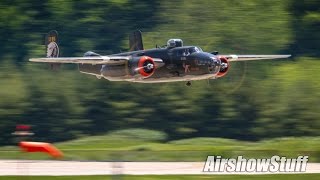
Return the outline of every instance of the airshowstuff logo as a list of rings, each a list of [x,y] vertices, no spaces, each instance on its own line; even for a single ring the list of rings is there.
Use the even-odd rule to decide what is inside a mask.
[[[264,159],[246,159],[241,156],[236,157],[238,158],[233,158],[225,159],[220,156],[208,156],[206,162],[204,166],[203,172],[305,172],[306,170],[308,160],[308,156],[299,156],[294,159],[290,159],[285,157],[281,157],[276,155],[270,158]]]

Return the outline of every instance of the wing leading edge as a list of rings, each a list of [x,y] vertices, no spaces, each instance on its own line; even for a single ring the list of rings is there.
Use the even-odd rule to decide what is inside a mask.
[[[257,60],[278,59],[288,58],[292,56],[290,55],[220,55],[226,57],[230,62],[243,61]]]
[[[122,64],[129,60],[130,58],[131,57],[123,56],[97,56],[95,57],[70,57],[52,58],[32,58],[28,60],[32,62],[53,63],[64,63],[83,64]]]
[[[124,64],[127,62],[125,61],[130,61],[131,57],[129,56],[96,56],[92,57],[71,57],[51,58],[32,58],[28,60],[32,62],[49,63],[65,64],[67,63],[76,64],[80,64],[105,65],[107,64],[112,65],[119,65]],[[153,58],[153,60],[155,63],[157,68],[162,67],[164,64],[162,59],[158,58]]]

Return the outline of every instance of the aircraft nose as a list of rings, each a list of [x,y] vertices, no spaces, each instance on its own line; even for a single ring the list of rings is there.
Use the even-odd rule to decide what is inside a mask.
[[[215,57],[211,57],[211,65],[216,66],[220,66],[221,64],[221,60],[220,59]]]
[[[210,67],[214,67],[219,66],[221,65],[221,61],[220,60],[218,57],[213,55],[209,53],[203,52],[199,53],[194,53],[192,57],[196,60],[200,60],[202,65],[206,65]]]
[[[220,59],[213,56],[211,56],[210,59],[208,66],[208,69],[211,74],[215,74],[218,73],[219,69],[220,69],[221,63]]]

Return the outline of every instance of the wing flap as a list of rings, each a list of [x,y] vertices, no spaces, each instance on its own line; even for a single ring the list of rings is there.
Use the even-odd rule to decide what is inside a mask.
[[[231,62],[242,61],[257,60],[278,59],[288,58],[292,56],[290,55],[220,55],[225,57]]]
[[[94,57],[70,57],[52,58],[32,58],[28,60],[32,62],[53,63],[65,63],[84,64],[122,64],[129,60],[130,58],[131,57],[123,56],[96,56]]]

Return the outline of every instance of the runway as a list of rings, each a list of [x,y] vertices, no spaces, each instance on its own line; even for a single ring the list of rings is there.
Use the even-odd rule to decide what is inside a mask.
[[[46,175],[53,176],[76,175],[111,175],[116,174],[139,175],[176,175],[180,174],[191,175],[208,174],[206,175],[215,174],[279,174],[279,172],[273,173],[268,172],[266,173],[261,173],[235,172],[231,173],[225,172],[203,172],[204,162],[111,162],[65,161],[55,161],[51,160],[46,161],[42,160],[0,160],[0,176],[9,175]],[[307,167],[307,171],[302,173],[320,173],[320,163],[308,163]],[[288,172],[288,174],[292,174],[292,172]],[[281,174],[285,174],[282,171]]]

